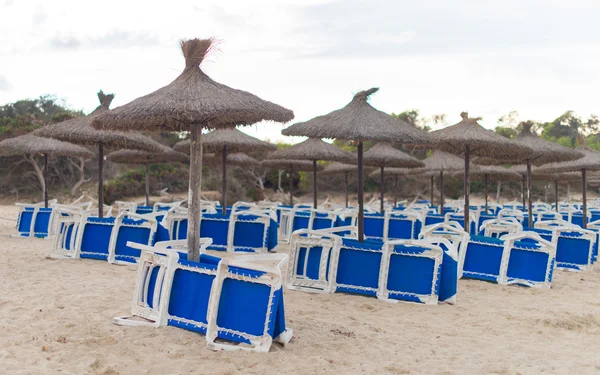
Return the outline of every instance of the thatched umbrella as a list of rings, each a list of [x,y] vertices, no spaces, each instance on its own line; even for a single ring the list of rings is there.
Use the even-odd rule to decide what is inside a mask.
[[[48,189],[47,185],[48,165],[48,155],[66,156],[91,157],[92,153],[83,147],[69,143],[47,138],[38,137],[30,133],[20,136],[6,139],[0,142],[0,155],[4,156],[21,155],[29,155],[28,161],[32,164],[36,171],[43,193],[45,207],[48,208]],[[39,178],[41,171],[34,157],[34,155],[42,154],[44,158],[43,175],[43,179]]]
[[[444,172],[455,172],[464,168],[464,161],[460,158],[454,155],[442,151],[434,150],[432,155],[422,161],[425,163],[425,171],[439,173],[440,204],[440,213],[444,213]],[[431,192],[432,191],[431,203],[433,206],[433,186],[432,184]],[[431,180],[433,184],[433,174]]]
[[[340,163],[341,162],[335,162],[325,167],[322,174],[337,174],[344,173],[345,191],[344,189],[345,195],[345,207],[348,208],[348,179],[349,173],[356,170],[356,165]]]
[[[288,171],[289,175],[289,183],[290,205],[294,206],[293,205],[293,178],[292,178],[294,171],[312,171],[314,164],[310,161],[306,160],[280,159],[266,159],[268,160],[263,160],[261,164],[265,167],[270,168],[282,169]],[[317,170],[323,170],[323,166],[317,165]]]
[[[213,152],[221,155],[222,159],[222,212],[224,216],[227,208],[227,181],[226,177],[227,173],[227,159],[228,152],[269,151],[277,150],[277,146],[263,141],[248,135],[235,128],[224,128],[222,129],[216,129],[204,135],[202,140],[204,149],[208,152]],[[174,147],[175,150],[182,152],[186,149],[189,154],[190,146],[190,139],[179,142]]]
[[[532,227],[533,216],[532,215],[531,186],[531,178],[532,174],[531,169],[532,164],[538,166],[549,163],[575,160],[584,156],[580,152],[540,138],[531,131],[531,127],[535,124],[531,121],[521,122],[522,129],[521,133],[514,139],[515,143],[528,147],[534,152],[528,155],[505,155],[507,156],[494,155],[490,157],[478,159],[474,161],[479,164],[516,164],[518,163],[527,165],[527,187],[529,227]]]
[[[582,158],[570,161],[548,164],[539,168],[539,173],[556,173],[577,171],[581,171],[582,190],[583,216],[583,227],[586,228],[587,224],[586,216],[587,214],[587,200],[586,177],[586,172],[589,170],[600,170],[600,152],[593,150],[582,145],[576,149],[584,155]]]
[[[464,157],[464,195],[465,199],[464,216],[465,223],[469,223],[469,195],[470,191],[469,180],[469,169],[471,156],[487,156],[501,158],[513,157],[517,155],[525,158],[532,154],[532,150],[527,146],[515,143],[504,137],[490,130],[483,128],[477,121],[481,118],[469,118],[467,112],[461,112],[462,119],[459,123],[431,133],[434,138],[436,143],[435,148],[457,155]]]
[[[313,207],[317,208],[317,160],[334,161],[352,163],[356,160],[353,154],[331,144],[325,142],[318,138],[309,138],[300,143],[291,146],[285,149],[279,150],[269,154],[266,159],[308,160],[312,161],[313,167]]]
[[[520,174],[510,170],[510,169],[498,166],[474,166],[469,170],[470,178],[475,180],[484,181],[485,210],[486,214],[488,210],[488,182],[490,178],[498,181],[517,180],[522,179]],[[456,176],[454,177],[464,175],[464,171],[459,171],[453,175]]]
[[[177,152],[167,146],[161,145],[162,152],[158,153],[152,153],[144,151],[134,150],[121,150],[113,152],[107,155],[106,159],[112,162],[124,164],[140,164],[145,165],[145,202],[146,206],[150,206],[150,192],[149,169],[150,164],[160,164],[178,162],[187,163],[189,160],[188,156],[182,153]]]
[[[35,136],[46,137],[81,145],[97,145],[98,149],[98,164],[99,168],[98,177],[98,213],[99,217],[103,217],[103,176],[104,148],[134,149],[152,152],[161,152],[160,144],[138,132],[131,132],[127,133],[121,132],[97,130],[90,126],[91,119],[95,116],[109,111],[109,107],[114,97],[113,93],[106,95],[100,90],[97,94],[101,104],[89,115],[72,119],[59,123],[46,126],[34,132]]]
[[[306,122],[295,124],[282,131],[282,134],[290,136],[303,136],[323,138],[333,138],[357,142],[358,210],[358,240],[362,242],[364,238],[363,151],[363,141],[368,140],[387,142],[417,144],[430,143],[430,137],[426,132],[374,108],[368,102],[369,96],[378,91],[378,87],[357,93],[349,104],[342,108],[321,116],[316,117]]]
[[[396,167],[413,168],[424,167],[424,163],[393,147],[390,143],[384,142],[379,142],[365,152],[363,160],[365,166],[378,167],[380,170],[380,213],[384,213],[384,171],[385,167]]]
[[[193,39],[180,42],[186,64],[184,71],[170,84],[114,110],[97,116],[93,121],[93,126],[107,130],[128,130],[171,131],[175,132],[190,131],[191,135],[190,156],[191,154],[188,238],[188,258],[193,261],[199,260],[200,236],[200,208],[199,204],[201,181],[202,149],[202,128],[214,129],[228,127],[232,125],[249,125],[265,120],[284,122],[293,120],[293,112],[276,104],[261,99],[251,93],[234,89],[214,81],[200,69],[200,65],[211,50],[214,42],[210,39]]]

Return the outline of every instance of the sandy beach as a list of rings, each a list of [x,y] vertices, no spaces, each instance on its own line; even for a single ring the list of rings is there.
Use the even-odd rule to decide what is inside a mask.
[[[460,280],[457,305],[429,306],[403,303],[388,304],[373,298],[343,294],[317,295],[286,290],[285,301],[288,326],[294,330],[294,338],[285,348],[275,344],[270,353],[214,352],[207,349],[204,336],[174,327],[152,328],[119,327],[111,323],[114,316],[129,314],[136,273],[135,266],[116,266],[93,260],[50,260],[45,257],[52,244],[50,240],[9,238],[15,232],[13,223],[2,219],[0,226],[2,241],[0,248],[0,373],[7,374],[274,374],[354,373],[406,374],[600,374],[600,293],[600,273],[598,269],[582,273],[556,271],[551,290],[498,285],[474,280]],[[15,206],[0,206],[0,217],[16,217],[18,210]]]

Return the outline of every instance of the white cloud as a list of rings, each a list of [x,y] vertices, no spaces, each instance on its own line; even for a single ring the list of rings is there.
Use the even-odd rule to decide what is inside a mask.
[[[519,111],[522,119],[549,120],[571,108],[585,116],[597,109],[596,95],[600,80],[600,35],[595,30],[595,16],[600,9],[600,4],[590,1],[570,1],[568,7],[557,1],[479,1],[464,0],[451,2],[436,0],[426,2],[382,0],[376,3],[355,0],[335,1],[220,0],[164,2],[149,6],[143,1],[106,0],[101,4],[69,0],[58,0],[43,8],[34,2],[5,2],[0,11],[0,103],[51,93],[66,98],[73,107],[90,111],[97,105],[96,92],[100,89],[117,94],[113,105],[120,105],[169,83],[182,71],[183,61],[176,42],[181,38],[215,36],[220,39],[219,50],[202,67],[216,80],[251,92],[294,110],[298,122],[344,106],[356,91],[374,86],[382,88],[372,99],[373,105],[389,113],[417,107],[425,115],[447,113],[449,124],[458,121],[460,112],[467,109],[473,116],[483,116],[485,126],[492,127],[500,116],[513,110]],[[280,124],[260,124],[246,129],[251,135],[282,141]]]

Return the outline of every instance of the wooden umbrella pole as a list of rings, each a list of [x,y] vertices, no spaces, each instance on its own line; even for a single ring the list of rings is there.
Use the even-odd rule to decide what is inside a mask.
[[[289,188],[290,200],[290,204],[293,208],[294,203],[293,202],[293,166],[290,167],[289,182]]]
[[[464,182],[463,180],[464,188],[464,200],[465,198],[464,207],[464,230],[468,232],[470,227],[469,219],[469,215],[470,203],[469,205],[470,191],[469,171],[470,163],[470,149],[469,145],[465,145],[464,172]]]
[[[522,177],[522,207],[524,211],[526,207],[526,177],[524,174]]]
[[[99,143],[98,146],[98,199],[98,217],[101,218],[103,217],[103,164],[104,158],[103,151],[103,147],[102,143]]]
[[[227,144],[223,145],[222,154],[222,215],[226,215],[227,211]]]
[[[443,179],[444,175],[443,170],[440,170],[440,182],[439,180],[440,186],[440,207],[439,212],[440,214],[444,214],[444,181]]]
[[[527,189],[528,219],[528,227],[531,228],[533,227],[532,200],[531,197],[531,162],[528,158],[527,163]]]
[[[358,168],[357,172],[358,192],[358,219],[358,241],[363,243],[364,239],[364,208],[363,185],[363,144],[362,140],[360,140],[357,149],[357,162]]]
[[[430,205],[432,205],[433,207],[434,201],[434,178],[432,175],[430,178]]]
[[[318,204],[317,193],[317,161],[313,159],[313,209],[317,209]]]
[[[486,214],[488,214],[488,174],[486,174],[484,175],[484,179],[485,203],[485,207],[484,209]]]
[[[48,155],[49,154],[45,153],[43,154],[44,158],[44,189],[43,193],[44,197],[44,207],[48,209]]]
[[[189,194],[188,192],[189,203],[187,241],[188,247],[188,260],[193,261],[199,261],[200,253],[200,221],[201,217],[200,206],[200,194],[202,175],[202,156],[201,127],[199,124],[191,124],[190,129],[191,134],[190,153]]]
[[[348,208],[348,178],[349,172],[347,171],[344,172],[345,176],[345,207]]]
[[[398,176],[397,174],[393,177],[395,177],[394,184],[394,208],[397,208],[397,192],[398,180]]]
[[[585,229],[587,226],[587,196],[586,169],[582,169],[581,171],[582,181],[582,189],[583,219],[583,228]]]
[[[558,183],[556,179],[554,181],[555,199],[555,211],[558,212],[559,210],[559,204],[558,187]]]
[[[148,206],[150,205],[150,178],[149,163],[149,159],[148,157],[145,166],[145,173],[146,171],[145,180],[145,205]]]
[[[384,168],[382,165],[380,168],[380,213],[383,214],[384,214]]]

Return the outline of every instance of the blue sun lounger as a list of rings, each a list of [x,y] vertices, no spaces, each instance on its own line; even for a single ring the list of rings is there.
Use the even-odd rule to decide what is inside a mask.
[[[89,216],[89,212],[83,210],[79,211],[66,208],[59,209],[61,213],[58,223],[59,228],[50,257],[84,258],[106,260],[111,263],[122,264],[135,263],[140,255],[139,250],[129,247],[127,243],[132,242],[149,244],[153,242],[157,224],[156,219],[150,215],[144,216],[129,212],[122,212],[116,217],[101,218]]]
[[[278,226],[274,217],[262,211],[248,210],[242,210],[223,215],[219,213],[203,213],[200,222],[200,236],[213,239],[209,250],[233,252],[246,252],[265,253],[274,250],[278,243]],[[187,239],[187,210],[179,211],[171,210],[162,221],[161,225],[169,231],[173,240]]]
[[[445,241],[450,248],[454,248],[444,239],[436,243],[425,240],[399,240],[385,243],[382,256],[381,269],[379,276],[379,287],[377,293],[377,298],[388,301],[395,301],[402,300],[421,303],[432,304],[438,304],[442,274],[443,249],[439,246],[439,242]],[[456,295],[457,278],[455,274],[454,283],[454,292],[451,297]],[[458,270],[455,265],[454,271]]]
[[[551,220],[547,221],[540,221],[535,224],[536,230],[545,230],[551,232],[552,241],[556,247],[556,268],[561,269],[575,271],[583,271],[591,268],[594,261],[594,251],[598,234],[593,231],[580,228],[580,227],[562,220]]]
[[[459,271],[461,277],[490,281],[505,285],[516,284],[526,286],[551,288],[552,275],[555,263],[556,249],[555,245],[533,232],[527,231],[526,232],[514,233],[503,236],[502,239],[482,236],[471,236],[468,244],[459,255]]]
[[[366,240],[362,242],[350,237],[343,237],[339,235],[355,228],[343,227],[330,230],[313,231],[305,230],[298,231],[293,234],[291,243],[286,286],[290,289],[316,293],[327,293],[338,292],[376,296],[383,300],[404,301],[426,303],[437,303],[439,299],[440,284],[450,278],[442,278],[443,249],[438,245],[425,240],[401,240],[386,242],[375,240]],[[453,267],[449,261],[447,270],[450,277],[454,271],[453,281],[449,281],[444,289],[443,301],[452,302],[456,292],[457,277],[456,254]],[[449,250],[455,248],[450,243],[446,242]]]
[[[204,250],[210,245],[211,239],[202,238],[200,262],[188,261],[180,243],[172,247],[170,242],[158,243],[153,247],[136,244],[129,244],[143,251],[139,266],[131,317],[118,317],[113,320],[114,324],[136,326],[152,326],[156,327],[168,325],[205,334],[208,347],[213,350],[247,350],[267,352],[274,340],[286,344],[292,338],[292,331],[286,328],[280,266],[286,261],[287,256],[283,254],[242,255],[225,259],[204,254]],[[132,319],[140,316],[144,321]]]
[[[20,207],[20,211],[17,218],[16,227],[18,235],[12,237],[23,238],[29,238],[33,237],[40,238],[46,238],[51,234],[54,221],[54,212],[52,207],[45,208],[43,202],[33,204],[21,203],[16,203],[16,206]],[[55,204],[57,200],[49,201],[49,205]]]

